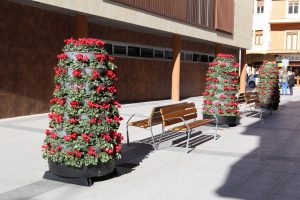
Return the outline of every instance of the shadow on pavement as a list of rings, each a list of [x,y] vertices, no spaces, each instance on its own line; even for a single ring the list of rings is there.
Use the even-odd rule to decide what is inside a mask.
[[[246,127],[246,130],[241,134],[256,136],[260,136],[260,143],[258,147],[249,153],[233,165],[224,183],[216,192],[219,196],[247,200],[293,200],[300,200],[300,131],[300,125],[299,121],[300,117],[300,102],[289,102],[280,106],[278,111],[274,111],[272,115],[267,115],[256,123]],[[233,146],[233,152],[235,147]]]

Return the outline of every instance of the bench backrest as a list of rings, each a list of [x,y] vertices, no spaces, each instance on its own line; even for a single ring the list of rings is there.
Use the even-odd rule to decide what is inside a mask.
[[[246,92],[245,95],[245,100],[247,104],[255,103],[259,103],[259,101],[258,97],[257,92]]]
[[[194,103],[186,103],[186,104],[169,107],[161,108],[160,110],[163,121],[163,126],[167,126],[172,125],[177,123],[182,122],[182,120],[178,118],[181,117],[185,120],[189,120],[192,119],[197,118],[197,110]]]
[[[163,121],[161,114],[160,109],[170,107],[182,105],[187,104],[187,102],[181,102],[181,103],[165,105],[154,107],[153,108],[150,113],[149,120],[149,126],[154,125],[161,124]]]
[[[236,101],[239,103],[244,103],[245,101],[245,93],[238,93],[236,97]]]

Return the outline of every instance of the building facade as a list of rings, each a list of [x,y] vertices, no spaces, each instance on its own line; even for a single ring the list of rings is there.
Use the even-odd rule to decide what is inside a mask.
[[[178,100],[182,98],[201,95],[205,86],[205,76],[208,66],[208,62],[213,60],[217,53],[230,53],[236,55],[237,61],[244,62],[246,49],[251,47],[251,35],[252,13],[247,7],[253,6],[252,0],[162,0],[91,0],[87,1],[77,0],[2,0],[0,8],[0,41],[0,67],[1,71],[0,78],[0,118],[48,112],[49,104],[53,88],[53,67],[57,62],[56,55],[61,53],[64,38],[77,37],[89,37],[101,39],[107,43],[105,49],[115,57],[115,62],[119,67],[119,80],[117,85],[118,93],[118,99],[122,102],[132,102],[153,100],[170,99]]]
[[[276,62],[282,65],[282,60],[288,61],[288,69],[293,70],[298,75],[300,75],[300,46],[299,41],[300,21],[299,0],[260,0],[262,1],[256,0],[254,3],[254,12],[252,38],[252,46],[251,50],[247,51],[247,62],[255,67],[260,65],[265,61],[269,61]]]

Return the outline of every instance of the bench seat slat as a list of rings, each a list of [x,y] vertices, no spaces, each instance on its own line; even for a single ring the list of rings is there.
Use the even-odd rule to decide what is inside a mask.
[[[189,123],[188,122],[188,126],[192,129],[197,127],[200,126],[207,124],[216,120],[212,119],[202,119],[204,120],[199,120]],[[179,126],[175,127],[169,129],[169,131],[186,131],[187,129],[188,128],[184,125]]]
[[[173,118],[175,119],[169,119],[169,120],[164,122],[164,125],[167,126],[172,125],[177,123],[182,122],[182,120],[178,118]],[[197,117],[197,115],[195,112],[194,114],[182,116],[182,117],[184,120],[188,120],[193,119]]]

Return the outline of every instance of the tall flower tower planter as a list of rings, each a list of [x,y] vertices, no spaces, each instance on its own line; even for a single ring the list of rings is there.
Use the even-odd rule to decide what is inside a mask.
[[[234,56],[229,54],[218,54],[216,58],[213,62],[209,63],[209,68],[207,72],[206,84],[206,88],[203,94],[204,98],[203,103],[203,119],[212,118],[214,113],[218,120],[218,124],[227,124],[230,126],[236,126],[239,122],[239,107],[235,97],[238,91],[239,75],[238,77],[239,64],[234,61]]]
[[[259,81],[256,87],[256,91],[257,91],[260,102],[263,106],[263,108],[268,109],[277,110],[280,101],[279,80],[279,70],[276,64],[277,63],[265,63],[261,66],[260,66],[258,71],[259,73],[258,77]]]
[[[121,145],[122,135],[117,131],[119,127],[121,118],[118,109],[121,106],[115,98],[116,93],[117,67],[111,62],[113,58],[107,54],[104,48],[104,41],[93,39],[80,39],[76,40],[71,38],[66,40],[63,49],[64,53],[58,55],[58,64],[54,67],[55,73],[54,81],[55,85],[52,99],[50,101],[51,105],[49,116],[49,129],[45,130],[46,137],[42,146],[43,150],[43,157],[48,160],[49,167],[49,171],[53,174],[59,177],[72,178],[81,178],[87,181],[87,185],[91,185],[91,178],[104,176],[114,172],[115,168],[115,160],[121,158]]]

